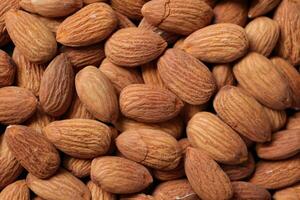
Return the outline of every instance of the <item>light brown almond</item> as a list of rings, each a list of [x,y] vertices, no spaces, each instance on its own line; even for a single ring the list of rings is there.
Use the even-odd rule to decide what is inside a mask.
[[[271,124],[271,128],[272,132],[277,131],[284,127],[286,123],[287,119],[287,116],[285,111],[274,110],[264,106],[263,108],[267,115]]]
[[[145,84],[149,85],[158,86],[163,88],[167,88],[166,87],[162,79],[161,78],[160,74],[158,73],[157,66],[157,60],[150,62],[146,64],[142,65],[142,73],[143,79]]]
[[[104,190],[102,188],[91,181],[90,180],[87,184],[87,186],[89,189],[91,193],[91,200],[115,200],[117,199],[116,195],[115,195]]]
[[[136,20],[141,19],[142,17],[141,9],[144,4],[148,0],[112,0],[111,3],[112,8],[118,12],[121,13],[131,19]]]
[[[30,191],[26,184],[25,180],[19,180],[9,185],[1,191],[0,195],[0,199],[3,200],[30,200]]]
[[[73,96],[72,102],[65,116],[66,119],[77,119],[75,118],[84,119],[94,119],[93,115],[89,112],[80,100],[77,94],[75,93]]]
[[[274,193],[273,198],[276,200],[284,200],[288,199],[291,200],[295,200],[299,199],[300,195],[300,183],[299,183],[297,184],[296,184],[292,186],[279,190],[278,190]]]
[[[253,18],[266,14],[275,8],[281,1],[282,0],[253,0],[251,3],[250,10],[249,8],[248,16],[249,18]]]
[[[215,65],[212,70],[212,73],[215,79],[218,90],[220,90],[223,86],[228,85],[234,85],[235,81],[235,78],[233,74],[232,67],[230,65],[226,64],[223,64],[219,65]]]
[[[136,25],[126,16],[119,12],[116,12],[116,15],[118,19],[119,23],[119,27],[120,29],[123,28],[136,27]]]
[[[65,156],[63,159],[63,166],[75,176],[79,178],[83,178],[88,176],[90,175],[91,165],[92,160],[85,159],[81,159],[75,158],[69,156]]]
[[[232,200],[248,199],[263,200],[271,200],[271,194],[265,189],[252,183],[239,181],[240,182],[232,182],[233,193],[233,197]]]

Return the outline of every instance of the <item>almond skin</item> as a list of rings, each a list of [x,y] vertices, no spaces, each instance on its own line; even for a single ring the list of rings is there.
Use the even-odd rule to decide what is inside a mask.
[[[251,3],[250,10],[249,8],[248,16],[249,18],[253,18],[266,14],[276,7],[281,1],[282,0],[253,0]]]
[[[279,190],[278,190],[274,193],[273,198],[276,200],[283,200],[288,199],[295,200],[299,197],[300,193],[300,183],[296,184],[292,186]]]
[[[252,52],[242,59],[234,66],[233,71],[236,78],[238,82],[241,86],[261,103],[266,106],[270,108],[278,110],[282,110],[291,106],[292,102],[291,92],[287,82],[283,76],[277,71],[275,66],[270,60],[263,56],[257,53]]]
[[[90,175],[91,165],[92,160],[84,159],[80,159],[67,156],[65,156],[63,160],[63,166],[75,176],[79,178],[83,178],[88,176]]]
[[[290,157],[296,155],[299,151],[300,153],[300,132],[299,128],[294,130],[285,130],[277,132],[272,134],[272,139],[270,143],[257,144],[256,149],[257,154],[260,158],[268,160],[282,160]]]
[[[271,124],[271,126],[272,132],[277,131],[284,127],[286,123],[287,119],[286,112],[284,111],[274,110],[267,107],[263,107],[265,112],[267,115]]]
[[[198,105],[206,103],[211,97],[216,90],[216,86],[215,81],[212,74],[206,66],[202,62],[190,55],[181,50],[177,49],[168,49],[163,56],[161,56],[158,62],[158,71],[162,79],[167,87],[175,94],[184,101],[190,104],[194,105]]]
[[[112,35],[108,40],[105,45],[105,53],[108,59],[113,63],[117,65],[128,67],[133,67],[150,62],[156,58],[164,51],[168,44],[158,35],[152,31],[138,28],[125,28],[119,30]]]
[[[0,199],[3,200],[30,200],[30,191],[26,184],[25,180],[19,180],[9,185],[1,191],[0,195]]]
[[[267,57],[270,55],[274,48],[277,43],[279,36],[280,33],[279,26],[276,21],[273,20],[267,17],[258,17],[253,20],[249,23],[247,25],[245,29],[246,32],[249,40],[250,46],[250,50],[261,54]]]
[[[12,86],[8,86],[10,87],[6,87],[0,88],[0,97],[1,95],[0,104],[0,123],[5,124],[16,124],[24,122],[32,116],[36,110],[37,106],[37,100],[33,93],[26,89],[18,87]]]
[[[5,19],[6,27],[11,39],[15,45],[19,50],[26,58],[32,62],[43,63],[50,61],[55,55],[57,50],[57,44],[54,36],[52,32],[37,18],[23,11],[19,10],[11,10],[6,14]]]
[[[52,33],[56,34],[58,28],[61,23],[62,23],[63,19],[61,18],[51,18],[45,17],[38,15],[33,15],[36,17],[49,29]]]
[[[193,147],[198,148],[202,151],[206,153],[212,158],[218,162],[229,164],[238,164],[243,162],[247,160],[247,156],[248,154],[246,145],[236,132],[232,129],[217,116],[211,113],[207,112],[200,112],[195,115],[192,118],[188,123],[186,130],[189,142],[191,143]]]
[[[80,46],[86,46],[100,42],[107,38],[114,30],[117,26],[118,22],[117,17],[115,13],[110,6],[104,3],[94,3],[86,6],[74,14],[70,16],[63,21],[58,28],[56,38],[58,42],[67,46],[71,46],[75,47]]]
[[[89,189],[91,193],[91,200],[115,200],[117,199],[116,195],[115,195],[111,193],[107,192],[101,188],[102,187],[96,185],[96,184],[91,181],[90,180],[87,184],[87,186]]]
[[[191,33],[208,25],[212,19],[213,15],[213,12],[210,6],[209,6],[204,2],[200,0],[152,0],[144,5],[141,11],[146,20],[151,24],[158,27],[163,30],[176,33],[182,35],[188,35]],[[180,24],[180,26],[177,25]]]
[[[202,200],[211,200],[230,199],[232,196],[232,189],[229,178],[225,173],[214,160],[213,160],[208,156],[202,152],[196,149],[189,147],[186,152],[185,166],[185,170],[188,180],[192,187],[192,188],[196,193]]]
[[[214,108],[221,119],[235,130],[244,136],[254,141],[259,142],[265,142],[271,140],[271,125],[266,113],[261,105],[251,96],[242,89],[237,87],[231,86],[224,86],[219,92],[216,96],[213,103]]]
[[[0,50],[0,87],[9,86],[13,84],[16,70],[16,68],[15,64],[9,55],[4,51]]]
[[[184,123],[187,124],[188,124],[189,120],[196,114],[199,112],[205,111],[207,108],[208,104],[206,103],[207,104],[199,105],[195,105],[185,104],[183,108],[180,113],[181,115],[184,119]]]
[[[75,118],[84,119],[94,119],[93,115],[89,112],[80,100],[77,94],[75,93],[73,96],[72,102],[65,116],[66,119],[77,119]]]
[[[108,151],[111,141],[111,133],[110,128],[106,125],[102,123],[95,120],[83,119],[69,119],[65,120],[55,121],[48,125],[43,129],[43,133],[48,139],[57,148],[68,155],[77,158],[87,159],[91,159],[104,154]]]
[[[298,45],[300,42],[299,32],[300,30],[300,11],[299,13],[300,6],[300,2],[292,0],[283,0],[277,8],[274,14],[273,19],[278,22],[280,29],[280,35],[277,47],[277,52],[279,56],[284,58],[288,60],[292,65],[300,65],[300,46]]]
[[[143,166],[139,164],[121,157],[111,156],[106,156],[97,158],[92,161],[91,172],[91,178],[93,182],[100,186],[106,191],[117,194],[122,194],[135,193],[140,191],[144,189],[152,183],[153,179],[151,175],[147,169]]]
[[[141,11],[142,7],[146,2],[148,0],[111,0],[111,5],[113,9],[120,13],[121,13],[131,19],[136,20],[140,19],[142,18],[142,14]]]
[[[235,78],[233,74],[232,67],[230,65],[226,64],[222,64],[218,65],[215,65],[212,70],[212,73],[215,79],[218,90],[220,90],[223,86],[228,85],[234,85],[235,81]]]
[[[219,23],[221,24],[210,25],[195,32],[188,36],[184,41],[182,46],[183,50],[204,62],[215,63],[228,63],[234,61],[243,56],[247,53],[248,48],[249,44],[246,33],[243,28],[237,25],[228,23]],[[223,39],[226,38],[226,40]]]
[[[117,96],[114,88],[112,84],[106,76],[97,68],[92,66],[88,66],[78,72],[76,76],[75,81],[76,90],[80,100],[91,114],[96,118],[101,121],[106,122],[115,122],[118,117],[118,105]]]
[[[152,173],[155,178],[161,181],[170,181],[178,179],[185,177],[184,164],[184,159],[183,157],[177,167],[171,170],[166,171],[162,170],[153,169]]]
[[[300,112],[297,112],[297,113],[290,117],[288,119],[286,126],[287,129],[300,129]]]
[[[85,200],[91,200],[91,195],[89,189],[85,186],[83,182],[64,169],[60,168],[58,172],[53,176],[48,179],[43,180],[29,173],[26,178],[26,182],[28,186],[33,192],[39,196],[44,199],[51,200],[55,200],[59,199],[64,200],[72,199]]]
[[[66,55],[62,53],[55,58],[51,62],[46,69],[41,80],[39,95],[42,108],[48,114],[55,117],[59,116],[65,113],[69,106],[71,102],[74,88],[74,74],[72,66]]]
[[[157,64],[157,60],[150,62],[146,64],[142,65],[142,73],[143,79],[145,84],[150,85],[156,86],[164,88],[167,88],[162,79],[159,73],[158,74]]]
[[[181,158],[181,148],[176,139],[171,136],[163,131],[146,129],[140,129],[136,130],[132,130],[126,131],[122,133],[117,137],[116,141],[116,145],[118,149],[123,155],[129,159],[155,169],[166,170],[171,170],[178,166]]]
[[[122,28],[137,27],[136,26],[128,17],[124,15],[119,12],[116,12],[117,17],[119,22],[119,26],[120,30]]]
[[[137,194],[135,195],[122,195],[120,198],[120,200],[155,200],[152,196],[143,194]]]
[[[257,165],[256,164],[256,169],[254,174],[250,180],[250,182],[254,184],[262,187],[268,189],[276,189],[286,187],[298,182],[299,182],[300,178],[300,159],[299,155],[286,160],[274,161],[259,161]]]
[[[183,102],[176,96],[172,93],[165,89],[160,88],[142,84],[132,84],[123,89],[120,95],[120,109],[123,115],[129,118],[133,119],[137,121],[149,123],[156,123],[166,121],[178,115],[180,111],[183,106]]]
[[[48,178],[54,174],[55,174],[60,164],[60,159],[58,151],[54,147],[45,137],[31,128],[25,126],[17,125],[11,125],[6,129],[5,134],[6,141],[9,148],[12,153],[20,163],[28,172],[33,174],[38,177],[43,179]]]
[[[239,181],[241,182],[232,182],[233,194],[233,196],[232,200],[247,199],[266,200],[271,200],[271,196],[269,192],[265,189],[261,187],[248,182],[243,182]]]

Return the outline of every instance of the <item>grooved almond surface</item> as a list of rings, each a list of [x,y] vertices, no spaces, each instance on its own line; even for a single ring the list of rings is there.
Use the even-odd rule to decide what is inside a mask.
[[[14,63],[10,56],[5,52],[1,50],[0,51],[0,87],[9,86],[13,84],[16,70],[15,64]]]
[[[216,96],[213,103],[214,108],[221,119],[235,130],[244,136],[254,141],[259,142],[265,142],[271,140],[271,125],[266,113],[261,105],[251,96],[242,89],[237,87],[231,86],[224,86],[219,92]]]
[[[105,45],[105,53],[108,59],[113,63],[117,65],[128,67],[133,67],[150,62],[156,58],[164,51],[167,46],[167,44],[162,37],[152,31],[138,28],[125,28],[119,30],[112,35],[108,40]]]
[[[28,172],[33,174],[38,177],[43,179],[48,178],[54,174],[55,174],[60,164],[60,159],[58,151],[54,147],[44,136],[37,132],[33,129],[25,126],[17,125],[12,125],[6,128],[5,135],[6,140],[9,148],[12,153],[20,163]]]
[[[66,119],[73,119],[77,118],[82,119],[94,119],[93,115],[89,112],[80,100],[77,94],[74,94],[73,97],[72,102],[65,116]]]
[[[271,124],[271,125],[272,132],[279,130],[285,126],[287,119],[287,115],[285,111],[274,110],[267,107],[263,107],[265,112],[267,115]]]
[[[181,50],[177,49],[168,49],[163,56],[161,56],[158,62],[158,71],[165,85],[180,98],[184,101],[190,104],[194,105],[198,105],[206,103],[210,98],[216,90],[216,86],[215,81],[212,74],[206,66],[202,62],[190,55]]]
[[[63,21],[58,28],[56,37],[57,41],[67,46],[86,46],[97,43],[105,39],[113,32],[116,27],[118,23],[117,18],[115,13],[110,6],[104,3],[94,3],[86,6],[74,14],[70,16]]]
[[[55,117],[59,116],[65,113],[69,106],[71,102],[73,94],[74,84],[74,74],[72,66],[66,55],[62,53],[55,58],[51,62],[46,69],[41,80],[39,95],[42,108],[48,114]]]
[[[153,178],[149,172],[144,166],[132,161],[128,160],[124,158],[113,156],[106,156],[102,157],[98,157],[92,161],[91,172],[91,178],[93,182],[100,186],[105,190],[112,193],[121,194],[135,193],[143,190],[153,182]]]
[[[300,197],[300,183],[299,183],[297,184],[296,184],[292,186],[279,190],[278,190],[274,193],[273,198],[276,200],[283,200],[287,199],[296,200]]]
[[[215,65],[212,70],[212,73],[215,79],[218,90],[220,90],[223,86],[228,85],[233,85],[235,83],[235,79],[233,74],[232,67],[230,65],[226,64],[220,65]]]
[[[3,200],[30,200],[30,193],[29,189],[26,184],[25,180],[19,180],[9,185],[1,191],[0,195],[0,199]]]
[[[81,159],[75,158],[69,156],[65,156],[63,160],[63,166],[75,176],[79,178],[83,178],[88,176],[90,175],[91,165],[92,160],[85,159]]]
[[[176,139],[171,136],[163,131],[146,129],[139,129],[137,130],[132,130],[126,131],[122,133],[118,136],[116,140],[116,144],[118,149],[123,155],[129,159],[142,164],[149,167],[157,169],[165,170],[169,170],[173,169],[178,166],[181,158],[181,148]]]
[[[189,142],[191,143],[193,147],[201,149],[201,151],[205,152],[215,160],[222,163],[233,164],[238,164],[247,161],[247,154],[248,154],[246,145],[236,132],[214,114],[207,112],[199,112],[189,121],[186,130]]]
[[[163,88],[167,88],[166,87],[159,73],[158,74],[157,64],[157,60],[150,62],[146,64],[142,65],[141,70],[142,72],[142,76],[145,84],[150,85],[158,86]]]
[[[265,189],[261,187],[251,183],[247,182],[238,181],[236,182],[232,182],[233,192],[233,200],[246,199],[266,200],[271,200],[271,196],[269,192]]]
[[[133,84],[123,89],[120,95],[120,109],[123,115],[134,120],[142,122],[154,123],[166,121],[178,115],[180,111],[183,106],[183,102],[176,96],[172,93],[166,89],[156,87],[142,84]]]
[[[117,199],[116,195],[115,195],[104,190],[102,188],[91,181],[90,180],[87,184],[87,186],[89,189],[91,193],[91,200],[115,200]]]
[[[119,22],[119,26],[120,30],[122,28],[137,27],[136,26],[128,17],[124,15],[119,12],[116,12],[117,17]]]
[[[248,17],[250,18],[254,18],[265,14],[269,12],[277,6],[281,1],[282,0],[253,0],[251,3],[251,5],[248,13]]]
[[[57,44],[54,36],[52,32],[37,18],[23,11],[19,10],[10,10],[5,17],[6,28],[8,32],[10,37],[15,45],[24,56],[29,60],[33,62],[44,63],[50,60],[55,56],[57,48]]]
[[[266,106],[278,110],[282,110],[291,106],[292,102],[291,92],[287,82],[284,77],[276,68],[272,62],[267,58],[257,53],[252,52],[247,55],[236,64],[233,69],[234,74],[238,82],[241,86],[261,103]],[[273,86],[276,85],[276,87]]]
[[[249,44],[246,33],[243,28],[237,25],[228,23],[222,23],[218,24],[210,25],[206,27],[196,31],[187,37],[184,41],[182,46],[183,50],[204,62],[215,63],[226,63],[234,61],[243,56],[247,53],[248,48]]]
[[[193,189],[199,197],[203,200],[211,200],[230,199],[232,196],[232,189],[229,178],[216,162],[208,156],[202,152],[196,149],[189,147],[186,152],[185,166],[185,170],[187,178]]]
[[[146,0],[112,0],[111,3],[112,8],[118,12],[123,14],[131,19],[138,20],[136,19],[141,19],[142,17],[141,9],[142,7],[146,2]]]

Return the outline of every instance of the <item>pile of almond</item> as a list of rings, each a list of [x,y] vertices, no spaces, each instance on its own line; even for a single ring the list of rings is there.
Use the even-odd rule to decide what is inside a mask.
[[[300,0],[111,0],[0,0],[0,62],[0,200],[252,200],[300,200],[300,73]]]

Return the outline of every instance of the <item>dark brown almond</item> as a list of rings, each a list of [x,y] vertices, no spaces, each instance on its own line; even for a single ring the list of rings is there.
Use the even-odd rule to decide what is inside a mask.
[[[5,52],[1,50],[0,51],[0,87],[9,86],[13,84],[16,70],[16,67],[13,61],[9,55]]]
[[[250,199],[261,200],[271,200],[271,194],[265,189],[252,183],[239,181],[240,182],[232,182],[233,193],[233,197],[232,200]]]

